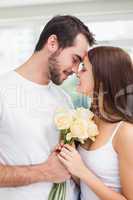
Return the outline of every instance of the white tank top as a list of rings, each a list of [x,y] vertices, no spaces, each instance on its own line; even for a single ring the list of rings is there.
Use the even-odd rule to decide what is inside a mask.
[[[103,146],[95,150],[87,150],[85,149],[80,146],[79,145],[78,150],[82,158],[86,165],[105,185],[114,189],[114,191],[120,192],[121,188],[120,182],[119,167],[118,155],[117,154],[113,147],[112,141],[116,133],[122,122],[120,122],[115,129],[108,142]],[[100,200],[100,199],[85,183],[81,181],[80,185],[81,189],[81,200]]]

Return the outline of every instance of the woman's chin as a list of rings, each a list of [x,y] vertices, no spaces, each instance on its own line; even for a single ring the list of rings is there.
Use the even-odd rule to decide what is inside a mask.
[[[77,85],[77,92],[83,95],[85,94],[84,89],[79,85]]]
[[[92,96],[93,92],[94,91],[89,91],[84,88],[81,87],[81,85],[77,85],[77,92],[83,95],[88,96]]]

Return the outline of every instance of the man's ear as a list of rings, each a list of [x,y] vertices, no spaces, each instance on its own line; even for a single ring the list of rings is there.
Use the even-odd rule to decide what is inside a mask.
[[[48,50],[52,53],[56,52],[58,50],[59,46],[57,36],[53,34],[54,35],[52,35],[48,38],[47,43]]]

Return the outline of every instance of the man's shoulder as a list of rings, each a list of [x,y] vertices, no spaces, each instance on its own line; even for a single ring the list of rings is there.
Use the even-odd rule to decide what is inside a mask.
[[[0,74],[0,95],[2,96],[3,93],[7,92],[7,89],[10,89],[16,87],[17,84],[14,80],[13,70],[11,71],[9,71],[2,74]]]
[[[13,72],[14,71],[10,71],[6,72],[2,74],[0,74],[0,86],[1,88],[1,84],[5,84],[9,82],[12,76]]]

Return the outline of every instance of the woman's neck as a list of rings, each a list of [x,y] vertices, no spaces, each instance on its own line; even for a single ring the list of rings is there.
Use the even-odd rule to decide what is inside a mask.
[[[105,132],[103,131],[107,132],[111,132],[109,131],[112,130],[117,126],[115,125],[119,122],[114,123],[108,122],[99,118],[96,116],[95,115],[94,120],[98,128],[100,134],[100,132]]]

